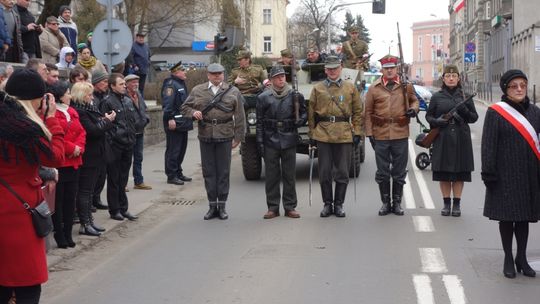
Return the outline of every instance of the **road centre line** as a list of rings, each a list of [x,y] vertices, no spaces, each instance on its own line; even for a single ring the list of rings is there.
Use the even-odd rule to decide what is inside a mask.
[[[415,151],[413,147],[413,142],[409,137],[409,142],[408,146],[409,150],[409,156],[411,160],[411,166],[413,169],[414,174],[418,184],[423,201],[425,209],[435,209],[433,201],[426,183],[420,170],[416,167],[415,162]]]
[[[416,205],[415,203],[411,185],[410,186],[410,181],[407,175],[405,179],[404,191],[404,195],[405,205],[406,209],[416,209]]]
[[[451,304],[466,304],[467,301],[463,287],[460,280],[457,275],[443,275],[443,281],[449,297]]]
[[[416,232],[434,232],[435,230],[433,222],[431,217],[429,216],[412,216],[412,217]]]
[[[448,272],[448,271],[442,252],[441,248],[419,248],[420,257],[422,265],[422,272],[429,273],[444,273]]]
[[[425,274],[413,274],[413,282],[417,297],[417,304],[435,304],[433,292],[431,285],[431,280],[429,276]]]

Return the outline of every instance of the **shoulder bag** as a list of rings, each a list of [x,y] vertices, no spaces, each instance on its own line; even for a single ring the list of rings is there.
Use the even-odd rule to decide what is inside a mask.
[[[24,208],[29,212],[31,216],[34,229],[38,237],[43,238],[47,236],[53,230],[52,213],[47,202],[45,200],[40,203],[34,208],[30,208],[30,205],[26,202],[0,177],[0,182],[21,202]]]

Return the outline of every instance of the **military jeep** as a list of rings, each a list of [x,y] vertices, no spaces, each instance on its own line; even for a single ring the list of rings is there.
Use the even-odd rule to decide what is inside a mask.
[[[256,136],[256,124],[257,120],[256,109],[256,104],[257,100],[256,95],[244,95],[245,102],[244,106],[246,118],[247,131],[245,141],[241,144],[240,149],[243,173],[246,180],[256,180],[260,179],[262,170],[262,158],[257,149]],[[309,71],[297,70],[298,91],[304,95],[306,103],[309,103],[309,99],[312,87],[317,83],[324,80],[321,73],[324,69],[324,64],[310,64]],[[360,170],[360,163],[364,162],[365,156],[365,140],[362,138],[361,144],[354,149],[353,162],[350,169],[349,175],[353,177],[355,172],[358,177]],[[297,153],[304,154],[309,154],[309,148],[308,126],[306,125],[298,129],[299,135],[297,149]],[[358,88],[361,82],[361,76],[358,70],[343,68],[342,75],[342,79],[355,82]],[[287,79],[290,80],[288,75]]]

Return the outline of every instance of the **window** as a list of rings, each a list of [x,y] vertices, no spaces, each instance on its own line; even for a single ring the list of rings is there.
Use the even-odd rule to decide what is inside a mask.
[[[485,2],[485,19],[489,20],[490,18],[491,20],[491,3],[492,2],[489,1]]]
[[[263,9],[263,24],[271,24],[272,22],[272,18],[271,9]]]
[[[423,38],[424,37],[420,36],[418,38],[418,61],[422,61],[423,59],[422,60],[423,55],[422,57],[423,42]]]
[[[270,36],[264,36],[263,47],[264,50],[262,51],[265,53],[272,53],[272,41]]]
[[[422,68],[418,68],[417,70],[417,74],[416,75],[421,79],[422,79],[424,75],[423,74],[423,70]]]

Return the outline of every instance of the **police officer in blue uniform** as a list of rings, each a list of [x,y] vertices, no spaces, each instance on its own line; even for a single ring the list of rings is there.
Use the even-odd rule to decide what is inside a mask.
[[[161,97],[162,95],[163,120],[166,137],[165,164],[165,172],[167,176],[167,184],[181,185],[192,180],[192,178],[185,176],[182,169],[182,163],[186,152],[188,140],[188,131],[180,131],[176,130],[176,123],[174,119],[175,115],[180,115],[180,108],[188,96],[187,87],[185,83],[186,78],[186,71],[181,61],[170,68],[171,76],[165,79],[162,88]]]

